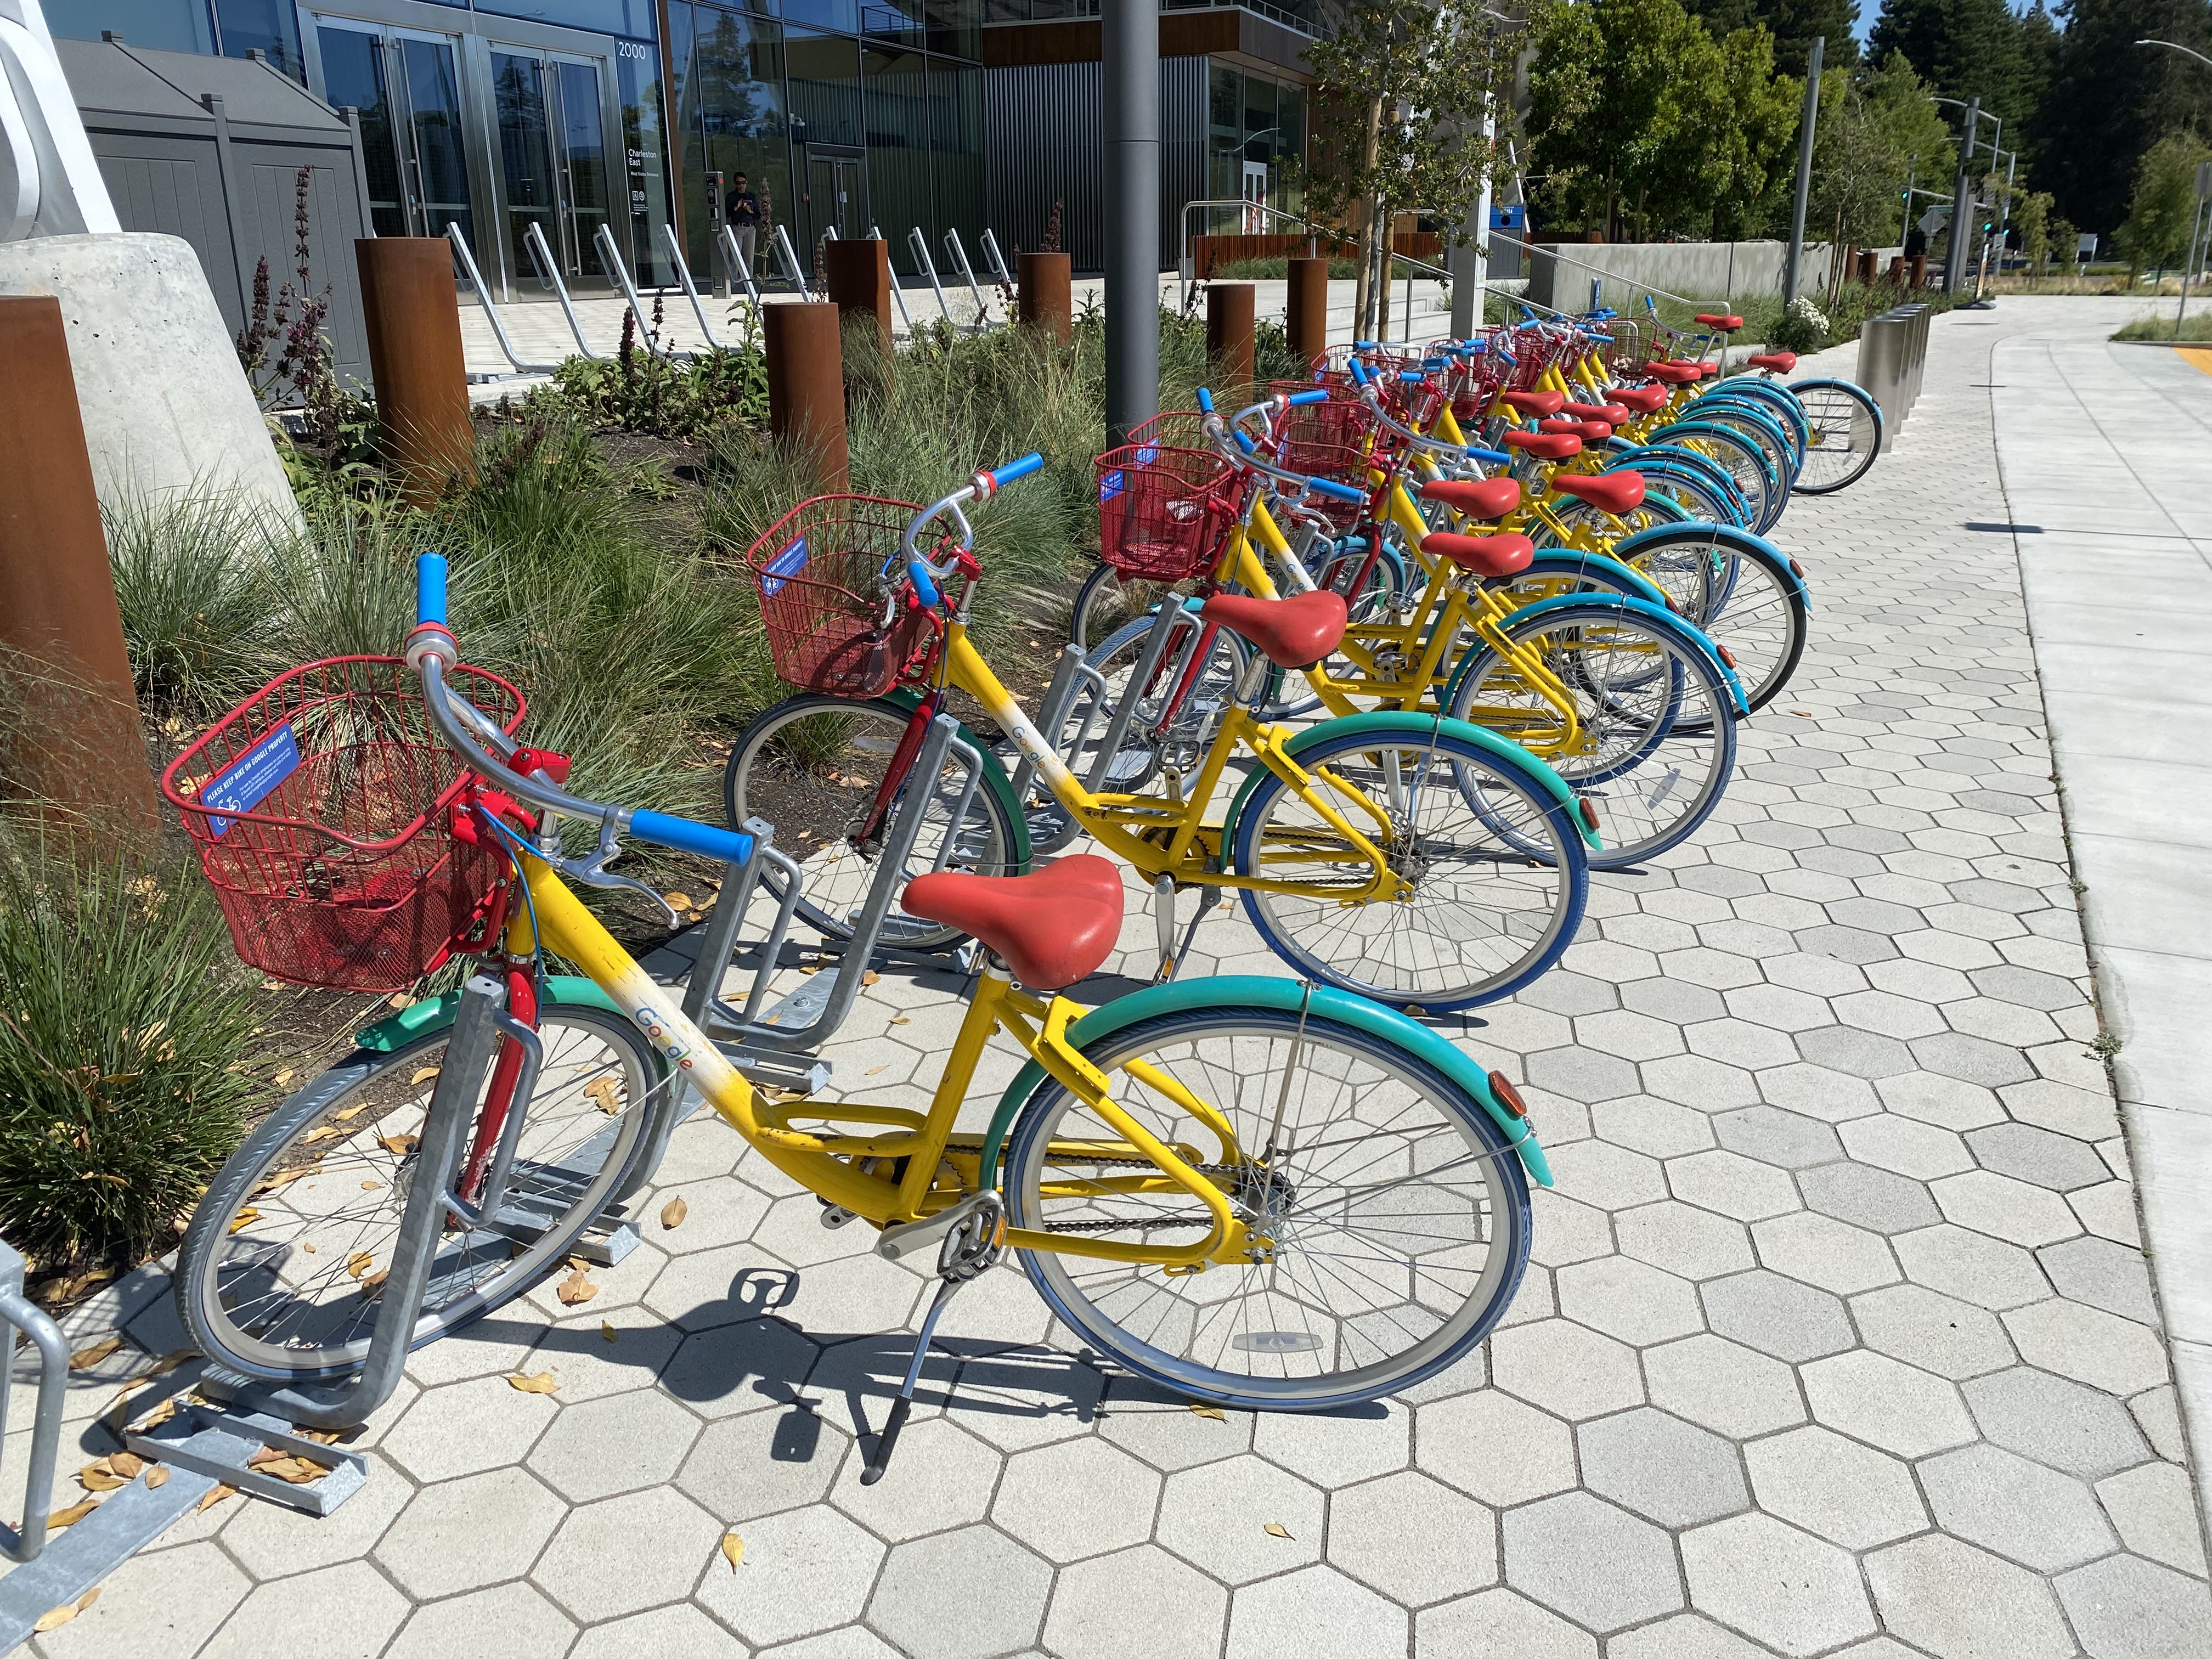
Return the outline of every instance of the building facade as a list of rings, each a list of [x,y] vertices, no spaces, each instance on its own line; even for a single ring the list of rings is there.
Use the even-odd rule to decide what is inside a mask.
[[[544,292],[532,245],[542,246],[573,289],[604,286],[601,228],[646,284],[672,283],[666,240],[672,231],[701,278],[716,270],[716,226],[740,176],[805,261],[825,234],[857,238],[879,228],[904,278],[920,277],[908,233],[919,228],[943,266],[945,233],[956,231],[975,260],[987,224],[1006,248],[1039,246],[1055,202],[1062,203],[1062,243],[1079,270],[1096,269],[1103,254],[1097,0],[48,0],[52,32],[88,40],[111,31],[135,46],[242,57],[258,52],[332,106],[358,111],[375,229],[381,234],[440,235],[457,225],[502,298]],[[1174,262],[1183,203],[1209,198],[1295,207],[1309,110],[1305,14],[1262,0],[1236,6],[1182,7],[1163,0],[1163,264]],[[771,266],[765,234],[754,262]]]

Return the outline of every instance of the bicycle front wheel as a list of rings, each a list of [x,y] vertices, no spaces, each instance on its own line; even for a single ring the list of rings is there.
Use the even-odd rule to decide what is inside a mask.
[[[179,1254],[178,1310],[193,1343],[212,1359],[258,1377],[299,1382],[345,1375],[363,1363],[417,1164],[416,1147],[447,1049],[442,1030],[389,1052],[359,1051],[276,1108],[220,1170],[196,1212]],[[511,1105],[526,1115],[501,1222],[537,1231],[533,1238],[455,1228],[442,1234],[412,1346],[435,1340],[514,1297],[564,1256],[574,1240],[619,1190],[667,1071],[641,1034],[619,1018],[597,1010],[548,1004],[538,1024],[544,1059],[531,1099]]]
[[[1620,550],[1632,567],[1666,592],[1680,617],[1727,650],[1753,712],[1765,706],[1788,683],[1801,659],[1808,635],[1808,608],[1803,592],[1784,562],[1765,544],[1717,525],[1692,524],[1665,527]]]
[[[1304,974],[1386,1003],[1445,1012],[1510,996],[1551,967],[1571,939],[1586,900],[1588,860],[1578,830],[1525,763],[1516,764],[1470,738],[1425,728],[1403,732],[1341,732],[1300,748],[1297,763],[1315,776],[1314,799],[1300,794],[1272,772],[1261,780],[1233,826],[1235,871],[1286,885],[1243,890],[1247,913],[1271,948]],[[1375,873],[1370,857],[1329,822],[1322,802],[1379,849],[1407,888],[1401,898],[1362,898]]]
[[[1040,1252],[1023,1255],[1030,1280],[1069,1329],[1163,1389],[1230,1407],[1311,1411],[1366,1401],[1401,1390],[1447,1366],[1478,1345],[1505,1314],[1529,1258],[1530,1217],[1527,1181],[1517,1158],[1481,1104],[1426,1061],[1385,1038],[1313,1012],[1233,1006],[1188,1010],[1139,1022],[1087,1045],[1085,1057],[1108,1075],[1115,1103],[1163,1141],[1214,1147],[1217,1139],[1158,1085],[1167,1081],[1218,1109],[1234,1128],[1238,1157],[1206,1170],[1263,1247],[1263,1259],[1170,1277],[1156,1267]],[[1198,1243],[1212,1225],[1205,1206],[1164,1181],[1139,1179],[1152,1166],[1091,1108],[1048,1077],[1026,1102],[1012,1137],[1006,1182],[1011,1221],[1021,1228],[1166,1247]]]
[[[1796,493],[1811,495],[1832,494],[1856,481],[1871,467],[1880,453],[1883,425],[1871,396],[1853,383],[1833,380],[1801,381],[1791,388],[1804,409],[1808,432],[1803,466],[1793,488]]]

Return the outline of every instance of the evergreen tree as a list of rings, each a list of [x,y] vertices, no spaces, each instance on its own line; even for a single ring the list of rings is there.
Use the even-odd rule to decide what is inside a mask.
[[[1808,68],[1811,39],[1824,36],[1824,68],[1850,67],[1859,61],[1859,47],[1856,36],[1860,0],[1686,0],[1686,9],[1701,21],[1717,43],[1741,30],[1763,25],[1774,40],[1774,66],[1778,72],[1802,79]]]
[[[2182,131],[2212,139],[2212,70],[2177,52],[2132,45],[2144,37],[2174,41],[2212,56],[2212,6],[2204,0],[2062,0],[2057,11],[2066,25],[2052,52],[2050,87],[2028,134],[2039,185],[2051,190],[2059,215],[2109,240],[2126,210],[2138,162],[2157,135]]]
[[[2029,118],[2037,82],[2029,65],[2026,28],[2004,0],[1886,0],[1868,40],[1869,55],[1879,61],[1893,52],[1902,53],[1932,92],[1966,101],[1979,97],[1983,111],[2004,121],[2008,133]]]

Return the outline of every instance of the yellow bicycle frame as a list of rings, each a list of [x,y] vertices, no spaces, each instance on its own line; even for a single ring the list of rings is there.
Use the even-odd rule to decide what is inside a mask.
[[[1226,1115],[1146,1061],[1131,1060],[1123,1074],[1179,1106],[1216,1144],[1211,1154],[1162,1140],[1113,1100],[1112,1082],[1066,1042],[1066,1030],[1083,1007],[1061,995],[1044,1000],[1014,988],[1000,967],[981,975],[927,1113],[889,1106],[766,1100],[681,1011],[673,993],[653,979],[595,919],[549,866],[526,851],[517,855],[531,902],[512,910],[505,944],[511,955],[530,957],[540,945],[574,963],[652,1041],[682,1085],[689,1085],[773,1165],[817,1195],[879,1226],[915,1219],[951,1204],[981,1183],[980,1136],[952,1132],[987,1042],[1001,1030],[1121,1137],[1118,1142],[1067,1144],[1071,1161],[1107,1155],[1150,1163],[1125,1176],[1073,1178],[1042,1185],[1045,1198],[1100,1192],[1185,1192],[1203,1205],[1213,1224],[1200,1243],[1172,1248],[1037,1230],[1009,1229],[1008,1246],[1189,1271],[1211,1264],[1269,1260],[1270,1242],[1231,1213],[1225,1192],[1197,1164],[1237,1164],[1245,1158]],[[856,1168],[855,1160],[908,1161],[896,1181]],[[855,1126],[857,1132],[793,1127],[793,1117]]]

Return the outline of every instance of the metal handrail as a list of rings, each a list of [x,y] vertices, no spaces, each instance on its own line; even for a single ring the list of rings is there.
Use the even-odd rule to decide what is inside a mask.
[[[1732,303],[1732,296],[1717,300],[1694,298],[1662,289],[1625,274],[1595,265],[1559,252],[1560,243],[1533,243],[1526,238],[1494,228],[1489,234],[1516,244],[1522,248],[1525,256],[1540,250],[1546,257],[1570,264],[1626,286],[1692,306],[1727,306]]]
[[[1338,229],[1317,224],[1298,215],[1243,198],[1220,198],[1186,202],[1179,228],[1178,264],[1182,303],[1187,306],[1197,278],[1192,266],[1190,216],[1194,210],[1233,209],[1290,222],[1308,236],[1310,245],[1325,239],[1333,243],[1352,240]],[[1451,279],[1448,269],[1393,250],[1389,258],[1445,282]]]

